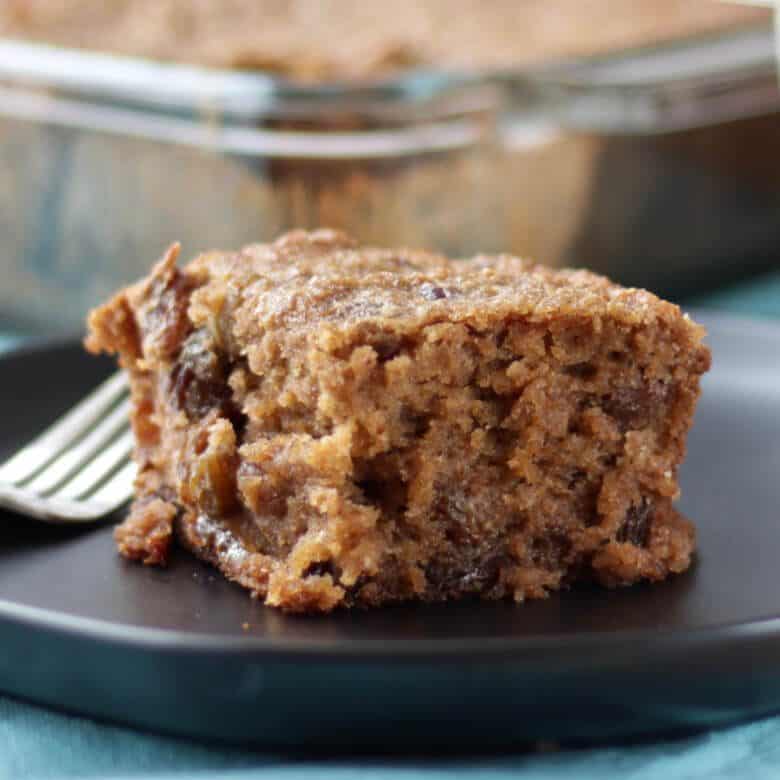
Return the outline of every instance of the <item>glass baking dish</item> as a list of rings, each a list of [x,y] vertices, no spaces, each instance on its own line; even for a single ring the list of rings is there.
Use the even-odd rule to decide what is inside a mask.
[[[561,63],[541,69],[476,75],[416,71],[392,80],[361,85],[295,85],[258,73],[219,71],[103,55],[6,40],[0,42],[0,295],[0,320],[44,332],[79,328],[86,310],[123,283],[141,276],[170,241],[181,240],[186,256],[211,247],[231,248],[271,238],[289,228],[327,226],[345,229],[368,243],[427,247],[458,255],[509,250],[552,265],[587,265],[623,281],[672,295],[765,261],[780,244],[780,155],[772,155],[780,126],[773,32],[768,24],[606,57]]]

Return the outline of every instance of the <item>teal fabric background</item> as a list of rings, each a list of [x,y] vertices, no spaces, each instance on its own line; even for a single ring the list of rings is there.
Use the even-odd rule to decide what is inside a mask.
[[[4,351],[12,346],[19,340],[18,337],[7,335],[0,333],[0,352]]]
[[[298,758],[205,746],[135,732],[59,714],[0,697],[0,780],[20,780],[52,778],[200,778],[308,780],[436,780],[444,778],[502,780],[515,777],[526,780],[593,779],[615,776],[632,780],[759,778],[780,778],[780,717],[688,738],[649,744],[627,745],[581,750],[559,750],[471,760],[439,758],[398,760],[344,759],[302,760]],[[686,304],[754,316],[780,317],[780,273],[774,273],[705,297],[689,300]],[[9,347],[16,339],[0,336],[0,349]]]

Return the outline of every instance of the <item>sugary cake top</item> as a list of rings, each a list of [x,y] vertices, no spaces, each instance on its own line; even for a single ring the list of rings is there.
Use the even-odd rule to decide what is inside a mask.
[[[498,68],[631,47],[771,18],[769,10],[703,0],[623,0],[619,4],[606,0],[488,0],[399,0],[384,6],[360,0],[7,0],[0,4],[0,35],[44,41],[66,46],[223,67],[254,68],[307,80],[360,79],[417,67],[435,67],[475,69]]]
[[[187,273],[197,278],[199,286],[190,303],[190,317],[198,324],[231,321],[231,338],[246,345],[270,332],[314,336],[337,330],[341,333],[366,329],[409,333],[436,322],[460,322],[479,330],[495,327],[498,321],[522,317],[534,322],[560,318],[597,320],[606,317],[631,326],[664,322],[680,330],[680,336],[698,343],[702,331],[674,306],[643,290],[623,288],[584,270],[552,270],[509,255],[453,259],[422,251],[362,247],[346,235],[328,229],[309,233],[298,231],[286,234],[273,243],[251,245],[232,253],[212,252],[201,255],[186,267]]]

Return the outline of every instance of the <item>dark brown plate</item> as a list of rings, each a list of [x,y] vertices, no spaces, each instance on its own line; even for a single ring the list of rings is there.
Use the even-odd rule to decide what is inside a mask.
[[[184,553],[165,570],[126,564],[114,553],[110,524],[73,531],[47,527],[8,514],[0,515],[0,690],[65,709],[177,734],[299,748],[346,747],[474,749],[509,746],[537,738],[606,738],[721,724],[780,710],[780,327],[704,314],[715,362],[706,382],[683,474],[683,508],[700,527],[700,556],[693,571],[662,584],[615,591],[580,590],[525,605],[468,603],[437,607],[412,606],[311,618],[288,617],[264,608]],[[111,371],[110,363],[85,356],[76,344],[19,351],[0,360],[1,456],[12,450]]]

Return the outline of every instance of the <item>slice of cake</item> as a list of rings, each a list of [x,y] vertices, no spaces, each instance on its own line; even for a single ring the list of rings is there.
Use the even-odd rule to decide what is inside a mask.
[[[89,316],[88,349],[115,352],[132,378],[138,476],[136,502],[115,535],[122,555],[149,563],[164,563],[173,537],[269,604],[293,611],[328,611],[337,606],[375,605],[402,600],[441,600],[472,596],[526,600],[584,579],[612,586],[663,578],[690,566],[695,530],[672,506],[678,494],[677,473],[710,351],[702,343],[703,330],[675,307],[642,290],[624,289],[585,271],[555,272],[509,256],[453,260],[420,251],[362,248],[343,234],[291,232],[272,244],[201,255],[182,269],[176,267],[178,247],[171,247],[147,279],[124,290]]]

